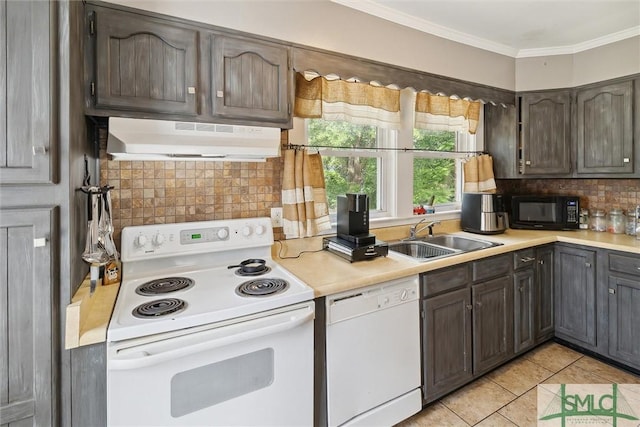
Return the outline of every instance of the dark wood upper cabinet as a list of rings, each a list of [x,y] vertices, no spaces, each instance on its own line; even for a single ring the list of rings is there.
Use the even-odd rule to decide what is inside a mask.
[[[5,184],[30,184],[51,183],[56,181],[55,154],[56,145],[55,118],[55,68],[57,51],[55,47],[56,23],[55,2],[0,1],[0,79],[0,87],[2,110],[0,117],[0,183]]]
[[[571,173],[571,95],[569,91],[559,91],[561,92],[537,93],[530,93],[524,94],[519,98],[521,113],[521,128],[520,143],[521,157],[520,171],[522,175],[567,175]]]
[[[89,30],[95,38],[95,81],[91,83],[95,107],[195,116],[197,112],[198,68],[198,31],[152,17],[120,11],[99,9],[89,12]]]
[[[632,173],[634,165],[633,158],[633,81],[627,81],[608,85],[581,90],[577,91],[577,173]]]
[[[290,117],[289,88],[290,75],[289,70],[289,50],[286,46],[263,42],[213,35],[212,39],[211,68],[212,72],[211,93],[213,115],[237,118],[258,119],[270,121],[288,122]]]

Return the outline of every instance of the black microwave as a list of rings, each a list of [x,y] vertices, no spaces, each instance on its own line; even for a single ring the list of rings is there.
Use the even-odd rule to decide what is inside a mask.
[[[579,198],[575,196],[530,195],[513,195],[509,197],[510,213],[509,217],[510,221],[510,227],[516,229],[570,230],[579,229]]]

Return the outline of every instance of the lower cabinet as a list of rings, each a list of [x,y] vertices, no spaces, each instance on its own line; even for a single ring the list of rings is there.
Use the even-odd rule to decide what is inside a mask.
[[[53,208],[0,209],[0,314],[0,397],[0,424],[4,426],[46,426],[57,425],[56,418],[58,368],[55,362],[55,356],[58,352],[58,345],[53,338],[57,327],[57,314],[54,310],[55,292],[53,280],[54,273],[55,223],[57,210]]]
[[[553,246],[549,245],[536,248],[530,248],[513,253],[514,270],[513,281],[514,323],[514,353],[521,353],[552,337],[554,332],[553,293]]]
[[[608,333],[608,352],[607,356],[635,368],[640,369],[640,324],[640,257],[608,252],[608,280],[607,285],[608,297],[606,314]]]
[[[555,311],[555,336],[587,349],[597,351],[596,333],[597,329],[596,306],[596,270],[595,266],[596,252],[585,248],[558,244],[555,253],[555,291],[554,295]]]
[[[423,319],[422,327],[424,403],[431,402],[513,357],[513,304],[510,253],[427,273],[421,275]]]

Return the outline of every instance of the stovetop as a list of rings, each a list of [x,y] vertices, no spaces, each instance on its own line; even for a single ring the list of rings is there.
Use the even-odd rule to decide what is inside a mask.
[[[253,219],[213,221],[131,227],[123,228],[121,249],[123,278],[107,335],[107,341],[118,341],[224,321],[262,312],[313,299],[313,290],[271,259],[271,249],[273,234],[269,218],[251,218]],[[247,260],[264,260],[265,273],[246,276],[235,274],[242,268],[236,266]],[[242,290],[241,285],[260,296],[249,296]],[[176,285],[178,290],[170,292],[164,291]],[[165,309],[169,314],[157,316]],[[259,270],[252,262],[250,269]],[[156,289],[158,295],[148,294]]]

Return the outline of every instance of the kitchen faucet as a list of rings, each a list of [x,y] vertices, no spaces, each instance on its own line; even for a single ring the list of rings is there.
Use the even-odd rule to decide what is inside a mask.
[[[409,239],[415,239],[420,232],[427,228],[428,228],[428,235],[429,237],[433,237],[433,226],[440,224],[440,221],[432,221],[425,225],[420,228],[418,228],[419,225],[424,222],[427,218],[423,218],[416,224],[410,227],[410,234]]]

